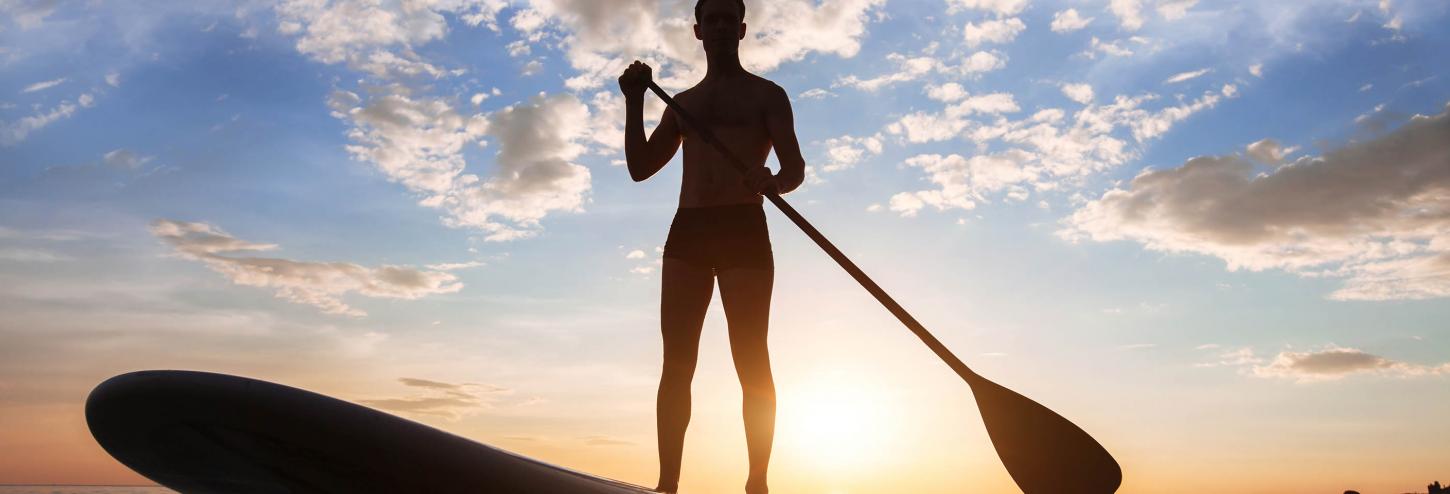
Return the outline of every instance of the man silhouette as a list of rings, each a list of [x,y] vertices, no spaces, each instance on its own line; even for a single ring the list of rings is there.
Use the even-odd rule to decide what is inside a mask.
[[[660,471],[656,492],[677,492],[684,437],[690,416],[691,388],[703,321],[717,277],[727,320],[732,356],[743,393],[743,414],[750,466],[745,491],[750,494],[768,493],[766,474],[774,436],[775,394],[766,342],[774,267],[762,203],[762,194],[791,192],[804,181],[804,163],[795,134],[788,95],[779,85],[744,70],[737,51],[746,31],[743,0],[698,0],[695,8],[694,36],[702,42],[708,65],[706,76],[696,85],[674,97],[680,105],[752,168],[743,175],[668,108],[647,141],[643,130],[643,98],[652,74],[650,67],[636,60],[618,79],[626,100],[625,155],[630,174],[634,181],[646,180],[669,162],[683,142],[683,175],[678,207],[663,252],[661,314],[664,363],[657,398],[657,425]],[[781,166],[775,175],[763,165],[773,146]]]

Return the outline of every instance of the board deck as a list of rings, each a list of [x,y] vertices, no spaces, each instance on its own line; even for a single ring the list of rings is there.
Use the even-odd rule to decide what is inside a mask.
[[[108,453],[130,468],[164,486],[185,493],[449,493],[468,492],[510,494],[519,493],[641,494],[653,491],[643,487],[585,474],[518,455],[370,408],[288,386],[237,376],[193,371],[155,370],[123,374],[105,381],[92,391],[86,403],[86,419],[93,436]]]

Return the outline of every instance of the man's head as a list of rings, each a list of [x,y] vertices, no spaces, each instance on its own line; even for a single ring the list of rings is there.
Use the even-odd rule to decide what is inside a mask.
[[[745,36],[746,26],[744,22],[745,6],[743,0],[697,0],[694,11],[696,20],[694,27],[696,38],[702,40],[707,50],[722,48],[734,49],[738,48],[738,42]]]
[[[722,3],[733,4],[738,11],[739,16],[738,19],[743,22],[746,6],[745,8],[744,0],[734,0],[733,2],[729,0],[723,0]],[[694,8],[694,14],[697,23],[700,23],[702,19],[702,6],[707,3],[710,3],[709,0],[698,0]]]

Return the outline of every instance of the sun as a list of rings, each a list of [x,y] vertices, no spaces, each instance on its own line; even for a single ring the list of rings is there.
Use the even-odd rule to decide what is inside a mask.
[[[834,472],[838,472],[875,465],[892,455],[888,450],[897,434],[899,414],[891,400],[884,399],[883,389],[873,386],[864,386],[862,382],[837,376],[814,379],[805,386],[787,390],[778,404],[777,442],[781,450],[807,465]]]

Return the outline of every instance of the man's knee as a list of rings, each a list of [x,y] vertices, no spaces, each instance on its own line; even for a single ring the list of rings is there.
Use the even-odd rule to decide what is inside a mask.
[[[741,384],[742,393],[746,398],[774,400],[776,394],[772,379],[768,373],[762,376],[750,376],[751,378],[742,377]]]

